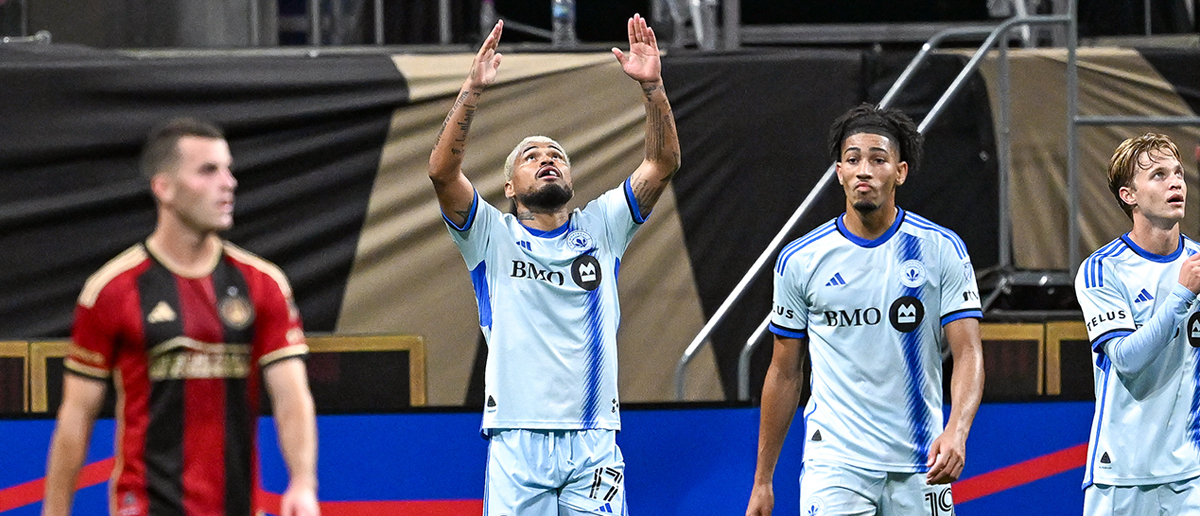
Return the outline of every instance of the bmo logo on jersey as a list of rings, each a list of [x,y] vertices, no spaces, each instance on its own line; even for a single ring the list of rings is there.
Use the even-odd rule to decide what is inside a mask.
[[[854,327],[879,324],[882,318],[882,313],[880,309],[873,307],[863,309],[858,307],[851,312],[845,310],[827,311],[823,312],[827,325],[831,327]]]
[[[600,262],[594,257],[590,255],[584,254],[575,259],[571,266],[571,274],[574,281],[577,285],[585,290],[590,291],[594,290],[599,287],[602,277]]]
[[[922,303],[918,298],[911,296],[905,296],[899,298],[893,302],[889,309],[889,321],[894,329],[903,333],[908,333],[918,328],[924,316],[924,308]]]

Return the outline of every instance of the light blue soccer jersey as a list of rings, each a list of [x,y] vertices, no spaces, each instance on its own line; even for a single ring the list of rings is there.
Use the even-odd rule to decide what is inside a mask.
[[[1200,250],[1197,243],[1181,236],[1179,245],[1173,254],[1164,256],[1151,253],[1137,246],[1126,234],[1103,246],[1083,262],[1075,281],[1075,287],[1092,347],[1096,405],[1090,437],[1084,485],[1099,484],[1124,486],[1168,483],[1200,475],[1200,394],[1196,391],[1200,368],[1197,356],[1200,339],[1200,316],[1193,301],[1183,322],[1170,337],[1171,341],[1140,373],[1129,376],[1119,373],[1106,354],[1109,345],[1116,339],[1129,335],[1148,321],[1170,297],[1178,282],[1182,262]]]
[[[488,344],[483,429],[620,429],[616,336],[620,317],[617,282],[621,256],[643,221],[628,180],[622,186],[609,191],[570,215],[569,222],[554,231],[544,232],[524,226],[512,214],[504,214],[476,195],[466,225],[457,227],[447,219],[451,236],[465,259],[475,289],[480,325]]]
[[[898,209],[895,222],[880,238],[868,241],[851,234],[839,216],[782,249],[775,267],[775,301],[770,330],[781,337],[808,339],[812,368],[812,393],[804,412],[806,426],[805,459],[831,460],[871,470],[898,472],[925,472],[928,450],[943,428],[942,370],[944,343],[942,326],[957,319],[982,317],[973,270],[965,245],[956,234],[913,213]]]

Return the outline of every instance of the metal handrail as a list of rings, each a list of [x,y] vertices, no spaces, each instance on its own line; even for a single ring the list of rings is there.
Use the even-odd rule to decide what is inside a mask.
[[[918,130],[922,132],[941,114],[965,83],[967,77],[977,69],[983,57],[1000,36],[1017,24],[1030,25],[1070,23],[1071,16],[1039,16],[1014,17],[992,28],[971,27],[947,29],[936,34],[928,40],[879,103],[880,107],[887,107],[902,88],[908,84],[916,70],[927,58],[934,48],[946,39],[988,34],[987,39],[923,120]],[[706,342],[713,329],[722,322],[732,305],[737,302],[771,256],[776,252],[786,236],[807,210],[811,203],[832,177],[835,166],[831,165],[805,200],[747,272],[742,279],[689,345],[676,365],[675,388],[677,399],[683,399],[686,368],[697,352]],[[739,371],[749,368],[742,365],[743,357],[750,355],[766,327],[764,322],[747,343],[739,358]],[[739,391],[747,390],[744,396],[739,392],[739,398],[748,399],[748,378],[745,382],[739,377]]]
[[[714,314],[688,346],[676,366],[675,375],[675,393],[678,400],[683,400],[686,368],[699,350],[706,342],[712,331],[722,322],[734,304],[740,300],[746,290],[804,215],[834,175],[835,165],[831,164],[801,204],[793,213],[723,302]],[[908,84],[917,68],[923,63],[932,50],[944,40],[988,34],[992,28],[969,27],[946,29],[936,34],[926,42],[879,103],[881,107],[889,106],[901,88]]]
[[[1070,23],[1070,16],[1058,15],[1056,16],[1029,16],[1024,19],[1012,18],[996,27],[938,101],[918,126],[918,132],[923,134],[941,114],[965,83],[969,75],[976,70],[983,57],[1000,36],[1017,24],[1028,25]],[[749,360],[766,330],[770,318],[769,314],[747,341],[739,355],[738,372],[738,400],[749,401]],[[1001,96],[1007,95],[1007,76],[1001,81],[1005,84]],[[1002,71],[1007,74],[1006,66]],[[1004,147],[1008,144],[1005,139]]]

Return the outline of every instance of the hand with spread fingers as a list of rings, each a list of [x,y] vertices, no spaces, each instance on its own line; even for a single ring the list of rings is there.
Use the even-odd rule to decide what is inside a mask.
[[[473,62],[467,78],[467,84],[474,90],[482,90],[495,82],[502,55],[496,51],[503,29],[503,20],[499,20],[481,46]]]
[[[661,81],[661,67],[660,54],[653,29],[649,27],[645,19],[636,13],[627,23],[629,43],[630,47],[627,54],[614,47],[612,50],[627,75],[641,83],[656,82]]]

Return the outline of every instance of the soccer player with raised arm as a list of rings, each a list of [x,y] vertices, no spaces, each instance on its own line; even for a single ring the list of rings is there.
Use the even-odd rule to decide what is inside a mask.
[[[919,162],[922,140],[912,121],[903,112],[864,104],[848,111],[832,124],[829,151],[846,197],[846,212],[786,246],[780,253],[775,266],[774,308],[769,329],[775,334],[773,357],[763,386],[757,466],[747,516],[769,516],[774,508],[773,477],[780,451],[800,399],[803,359],[812,356],[812,395],[804,411],[805,437],[799,512],[805,516],[848,515],[907,515],[940,516],[954,514],[949,484],[958,478],[964,465],[966,440],[983,391],[983,368],[978,318],[982,316],[971,262],[963,242],[955,233],[895,205],[895,191]],[[942,364],[946,348],[953,355],[952,409],[943,429]]]
[[[502,56],[496,52],[504,23],[498,22],[480,49],[431,154],[429,172],[449,233],[465,259],[475,291],[480,325],[489,347],[485,376],[485,402],[482,429],[489,442],[484,505],[484,516],[567,516],[589,514],[626,514],[623,458],[614,440],[620,427],[616,339],[619,316],[617,277],[621,256],[679,166],[679,146],[672,113],[663,85],[655,36],[642,17],[636,15],[628,21],[629,53],[613,50],[625,73],[641,85],[646,114],[644,160],[627,180],[580,209],[568,210],[566,204],[572,197],[572,165],[564,148],[552,139],[535,135],[520,142],[504,162],[505,194],[515,202],[516,215],[505,214],[481,198],[461,169],[467,134],[485,88],[495,81]],[[549,106],[541,115],[554,116],[557,106]]]
[[[1182,235],[1178,224],[1184,218],[1187,187],[1178,149],[1166,136],[1150,133],[1124,141],[1114,152],[1108,168],[1109,189],[1132,222],[1132,229],[1093,253],[1081,266],[1074,284],[1092,346],[1096,404],[1090,437],[1083,487],[1085,491],[1085,516],[1163,514],[1200,514],[1200,394],[1197,383],[1200,373],[1200,316],[1196,312],[1195,298],[1200,289],[1200,244]]]

